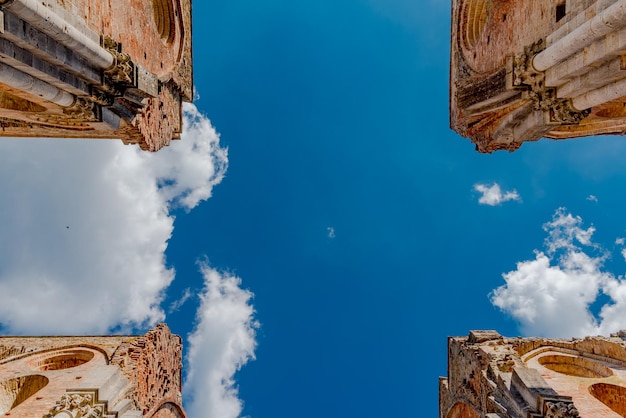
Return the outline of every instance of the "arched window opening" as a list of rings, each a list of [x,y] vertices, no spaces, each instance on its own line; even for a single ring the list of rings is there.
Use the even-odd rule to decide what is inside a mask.
[[[154,20],[160,37],[165,44],[169,44],[174,40],[176,27],[175,26],[175,16],[174,5],[172,4],[172,0],[152,0],[154,16]]]
[[[613,373],[611,369],[597,362],[574,356],[556,355],[546,355],[538,359],[539,363],[548,369],[556,372],[572,376],[591,378],[602,378],[611,376]]]
[[[597,399],[599,400],[615,412],[623,417],[626,417],[626,405],[623,401],[626,397],[626,388],[624,387],[611,384],[601,383],[592,385],[589,389],[590,393]]]
[[[485,28],[490,8],[490,0],[465,0],[461,9],[460,32],[465,49],[472,49],[476,47]]]
[[[68,351],[48,353],[47,355],[35,357],[30,363],[31,367],[40,371],[50,371],[61,370],[79,366],[91,360],[94,356],[93,352],[85,350],[68,350]]]
[[[40,390],[48,384],[48,378],[40,375],[29,375],[15,378],[14,378],[0,382],[0,417],[20,404]]]

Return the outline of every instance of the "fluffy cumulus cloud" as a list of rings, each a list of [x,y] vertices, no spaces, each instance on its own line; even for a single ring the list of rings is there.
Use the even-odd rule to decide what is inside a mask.
[[[241,279],[230,274],[220,272],[204,264],[202,270],[205,280],[204,290],[200,296],[201,302],[197,315],[195,329],[188,338],[189,346],[187,358],[189,369],[184,390],[187,402],[186,410],[191,417],[219,418],[236,418],[240,416],[242,405],[234,379],[235,374],[244,364],[253,359],[256,346],[256,331],[258,324],[254,318],[254,310],[251,302],[253,294],[241,288]]]
[[[626,328],[626,279],[604,270],[604,262],[610,254],[592,242],[594,227],[584,228],[582,219],[567,212],[563,207],[555,212],[552,220],[543,226],[547,234],[544,251],[535,250],[535,258],[517,263],[516,269],[502,275],[506,284],[494,290],[490,296],[491,302],[518,321],[524,334],[531,335],[557,337],[569,337],[600,334],[605,335]],[[590,308],[604,294],[607,300],[594,315]]]
[[[173,230],[172,207],[189,210],[210,196],[213,187],[221,181],[227,165],[227,151],[219,145],[219,138],[209,121],[191,104],[184,107],[185,129],[182,140],[155,154],[142,152],[135,147],[125,146],[119,141],[79,141],[71,140],[3,139],[0,144],[0,225],[0,326],[5,333],[25,334],[86,333],[106,333],[112,330],[123,331],[151,325],[165,317],[161,305],[166,289],[174,277],[174,271],[166,266],[164,253]]]
[[[496,206],[508,201],[521,201],[521,197],[516,190],[507,191],[503,191],[497,183],[493,183],[492,185],[482,184],[474,184],[474,190],[480,193],[481,195],[478,202],[483,205]]]

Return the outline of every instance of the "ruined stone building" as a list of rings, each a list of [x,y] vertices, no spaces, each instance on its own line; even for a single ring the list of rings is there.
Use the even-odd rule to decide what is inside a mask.
[[[167,326],[162,324],[142,336],[58,337],[0,337],[0,417],[23,418],[186,418],[181,401],[182,347],[180,337],[171,334]]]
[[[169,144],[171,139],[179,139],[182,131],[182,101],[191,101],[193,97],[191,38],[191,0],[0,0],[0,135],[15,137],[120,138],[126,144],[137,144],[144,150],[155,151]]]
[[[513,151],[526,141],[534,141],[543,137],[557,139],[606,134],[624,134],[626,130],[626,28],[626,0],[452,0],[450,96],[450,119],[452,128],[474,142],[479,153],[503,149]]]
[[[589,337],[582,339],[561,340],[537,338],[505,338],[494,331],[471,331],[468,337],[450,337],[448,343],[448,378],[440,378],[439,387],[440,418],[616,418],[626,416],[626,333],[621,332],[610,337]]]

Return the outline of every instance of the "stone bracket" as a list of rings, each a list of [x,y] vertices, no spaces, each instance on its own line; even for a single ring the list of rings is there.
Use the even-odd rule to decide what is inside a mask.
[[[81,97],[77,97],[72,105],[63,109],[63,113],[69,117],[77,120],[96,121],[100,121],[99,108],[94,101],[85,99]]]
[[[103,106],[112,106],[114,101],[114,95],[109,92],[99,89],[92,87],[91,92],[89,99],[96,104]]]
[[[130,96],[147,98],[152,97],[157,97],[159,93],[159,81],[155,74],[134,63],[129,55],[122,52],[122,45],[111,38],[105,37],[103,40],[104,47],[113,55],[115,63],[112,67],[104,71],[104,83],[108,90],[117,96],[122,95],[127,90],[131,90]]]
[[[543,413],[542,417],[549,418],[580,418],[579,413],[574,404],[571,397],[561,396],[557,397],[540,397],[539,400],[540,406],[539,410]]]
[[[122,45],[109,37],[103,37],[103,46],[114,58],[114,63],[111,68],[104,70],[104,77],[107,82],[115,86],[133,86],[136,82],[136,68],[130,56],[122,52]]]
[[[510,80],[511,88],[519,88],[526,89],[525,93],[528,99],[532,101],[534,110],[548,112],[548,122],[556,124],[577,124],[583,119],[590,114],[590,109],[580,111],[574,108],[570,99],[557,98],[556,93],[556,88],[545,86],[545,73],[541,71],[537,71],[532,64],[534,57],[539,53],[545,49],[545,39],[540,40],[524,48],[524,53],[510,58],[508,61],[508,71],[511,75]]]
[[[122,52],[122,44],[109,37],[104,37],[102,41],[104,47],[113,55],[115,63],[111,68],[104,70],[103,85],[101,89],[92,89],[91,100],[102,106],[108,107],[114,112],[128,121],[132,120],[141,109],[148,104],[148,100],[158,96],[161,86],[157,76],[144,68],[134,63],[129,55]]]

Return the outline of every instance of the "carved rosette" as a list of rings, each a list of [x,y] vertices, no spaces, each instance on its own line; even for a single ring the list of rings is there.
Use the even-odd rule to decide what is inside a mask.
[[[545,49],[545,40],[542,39],[526,48],[523,54],[515,56],[513,60],[513,86],[521,88],[527,88],[527,96],[533,103],[534,110],[549,112],[551,122],[562,124],[577,124],[583,119],[591,113],[590,109],[579,111],[573,107],[570,99],[557,98],[555,88],[548,88],[545,84],[545,73],[537,70],[533,67],[532,62],[535,56]]]
[[[544,418],[581,418],[578,411],[572,402],[562,401],[546,401],[544,404]]]
[[[63,395],[61,398],[49,412],[41,418],[51,418],[59,416],[63,417],[82,418],[104,418],[106,415],[106,404],[102,402],[97,402],[95,392],[70,392]]]

